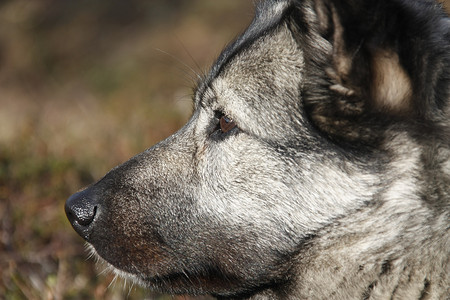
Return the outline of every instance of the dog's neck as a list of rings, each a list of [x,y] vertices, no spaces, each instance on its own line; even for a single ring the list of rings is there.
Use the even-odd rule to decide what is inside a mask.
[[[448,225],[448,216],[435,216],[425,207],[410,208],[418,212],[412,220],[411,215],[398,213],[393,219],[388,219],[386,211],[392,209],[387,203],[381,207],[374,207],[358,212],[329,228],[303,252],[299,254],[293,274],[300,274],[289,280],[292,284],[289,289],[283,286],[281,295],[275,290],[266,290],[250,299],[430,299],[444,299],[448,293],[448,287],[444,285],[450,278],[449,246],[450,234],[437,228]],[[433,225],[425,225],[431,218]],[[431,227],[427,234],[424,227]],[[386,223],[392,224],[386,228]]]
[[[402,166],[402,173],[395,173],[379,182],[372,203],[346,215],[320,230],[299,252],[292,270],[293,277],[286,280],[290,288],[283,287],[279,289],[283,294],[277,293],[276,289],[267,290],[257,295],[254,299],[429,299],[446,299],[450,291],[450,287],[446,286],[450,279],[450,244],[449,216],[443,208],[450,200],[446,197],[448,186],[443,175],[440,182],[433,173],[449,174],[448,164],[449,152],[443,150],[439,152],[433,147],[410,145],[400,135],[391,141],[391,147],[395,147],[401,155],[392,158],[386,169],[397,169]],[[429,162],[425,159],[431,151],[435,157],[441,155],[441,165],[426,166]],[[430,174],[418,172],[415,166],[424,164],[426,170],[431,170]],[[424,190],[430,184],[435,190]]]

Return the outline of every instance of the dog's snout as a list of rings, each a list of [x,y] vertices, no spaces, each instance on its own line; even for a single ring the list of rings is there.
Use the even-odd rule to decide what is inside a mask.
[[[75,193],[67,199],[65,206],[65,210],[67,217],[75,230],[75,231],[85,239],[88,239],[90,233],[92,229],[94,221],[98,215],[99,211],[99,205],[96,199],[97,198],[93,192],[89,188],[79,192]]]

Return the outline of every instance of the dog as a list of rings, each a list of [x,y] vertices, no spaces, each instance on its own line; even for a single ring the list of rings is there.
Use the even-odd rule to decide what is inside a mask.
[[[221,299],[449,299],[450,285],[450,20],[438,4],[427,0],[266,0],[257,4],[254,20],[244,32],[224,49],[213,66],[195,88],[193,117],[178,132],[113,169],[96,183],[70,197],[65,203],[65,212],[74,229],[116,273],[153,290],[170,294],[211,295]]]

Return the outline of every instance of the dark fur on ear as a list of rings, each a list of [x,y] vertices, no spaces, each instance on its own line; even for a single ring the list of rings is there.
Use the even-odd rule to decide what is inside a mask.
[[[307,31],[309,38],[302,37],[301,43],[308,46],[305,54],[307,63],[312,64],[307,70],[320,70],[311,72],[304,94],[305,107],[314,123],[323,131],[333,138],[370,143],[379,136],[373,129],[376,123],[381,128],[385,124],[400,121],[406,123],[421,123],[427,126],[448,125],[450,114],[450,20],[439,5],[431,1],[391,0],[366,1],[348,0],[319,0],[312,2],[297,3],[297,12],[292,18],[294,30]],[[365,126],[369,121],[372,126]]]

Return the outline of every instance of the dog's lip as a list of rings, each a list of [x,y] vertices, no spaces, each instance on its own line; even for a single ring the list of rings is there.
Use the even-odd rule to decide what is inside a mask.
[[[89,242],[86,242],[86,248],[89,253],[89,258],[93,257],[97,261],[95,262],[106,270],[104,271],[109,271],[116,275],[125,280],[132,280],[133,284],[137,284],[141,286],[147,286],[149,282],[158,281],[155,279],[157,276],[155,273],[155,277],[149,277],[143,276],[139,274],[133,273],[117,265],[113,262],[109,261],[99,254],[97,250],[93,244]]]

